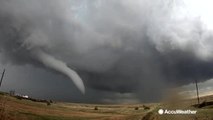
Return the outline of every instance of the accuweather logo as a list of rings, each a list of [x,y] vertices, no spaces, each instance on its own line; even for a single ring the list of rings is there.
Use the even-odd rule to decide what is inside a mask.
[[[160,115],[167,114],[175,114],[173,115],[178,114],[182,114],[182,115],[186,114],[185,115],[191,114],[195,114],[198,112],[195,110],[179,110],[181,109],[174,110],[170,110],[164,109],[166,110],[160,109],[159,108],[158,112]]]

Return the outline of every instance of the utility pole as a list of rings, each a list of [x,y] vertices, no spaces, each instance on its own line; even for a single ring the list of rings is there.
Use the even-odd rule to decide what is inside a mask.
[[[198,29],[197,33],[199,36],[199,40],[203,39],[202,38],[203,32],[203,28],[201,24],[195,24],[198,26],[194,26]],[[195,77],[196,90],[197,94],[198,106],[200,103],[199,92],[198,89],[199,91],[198,87],[197,80]],[[196,72],[200,73],[199,72],[198,67],[196,67]],[[200,22],[200,21],[199,20],[199,22]]]
[[[4,69],[1,77],[0,86],[0,88],[4,77],[5,71],[5,69]]]
[[[198,104],[200,104],[199,93],[198,89],[197,80],[195,80],[196,88],[197,96]]]

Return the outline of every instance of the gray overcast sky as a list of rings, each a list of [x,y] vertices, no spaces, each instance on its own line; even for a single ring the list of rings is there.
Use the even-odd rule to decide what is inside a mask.
[[[151,102],[161,100],[163,95],[168,89],[182,86],[191,95],[193,88],[193,84],[195,79],[199,82],[203,93],[212,91],[213,65],[213,26],[211,22],[212,16],[206,14],[211,7],[209,1],[192,2],[191,0],[134,0],[95,0],[91,1],[87,0],[65,0],[61,1],[55,0],[0,0],[0,53],[1,69],[6,68],[6,75],[1,90],[5,91],[14,90],[18,93],[25,94],[35,97],[49,99],[71,101],[75,102],[102,103],[118,103]],[[198,11],[198,4],[202,9]]]

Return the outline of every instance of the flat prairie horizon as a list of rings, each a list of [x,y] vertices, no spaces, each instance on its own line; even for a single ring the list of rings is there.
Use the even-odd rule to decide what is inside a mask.
[[[200,99],[201,104],[204,105],[199,108],[193,106],[197,104],[197,99],[175,100],[170,100],[163,102],[159,103],[155,103],[125,104],[115,104],[111,105],[101,104],[87,104],[79,103],[57,102],[53,101],[41,102],[37,102],[30,100],[18,98],[1,92],[0,97],[0,116],[1,120],[164,120],[168,119],[177,120],[187,120],[191,119],[198,120],[213,120],[213,95],[202,97]],[[196,114],[186,115],[188,114],[178,115],[170,115],[164,114],[160,115],[159,112],[160,109],[167,110],[186,110],[197,111]]]

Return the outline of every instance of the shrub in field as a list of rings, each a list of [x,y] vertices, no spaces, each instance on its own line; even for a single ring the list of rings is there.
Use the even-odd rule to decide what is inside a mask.
[[[139,107],[135,107],[135,110],[139,110]]]
[[[99,107],[95,106],[94,110],[98,110],[98,108]]]
[[[144,110],[149,110],[150,108],[150,107],[143,105]]]
[[[52,104],[48,101],[46,102],[48,107],[50,105]]]

